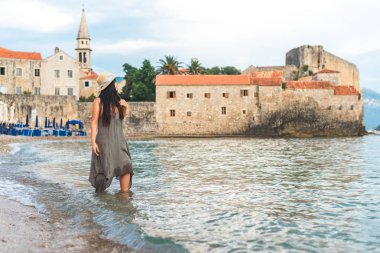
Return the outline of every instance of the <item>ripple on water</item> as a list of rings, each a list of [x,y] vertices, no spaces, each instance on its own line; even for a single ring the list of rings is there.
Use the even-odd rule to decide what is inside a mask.
[[[131,196],[119,196],[117,179],[103,196],[94,194],[87,180],[90,161],[90,148],[87,141],[64,141],[33,143],[26,149],[22,148],[17,153],[21,158],[17,165],[17,171],[33,171],[33,176],[50,184],[34,185],[38,192],[50,196],[39,199],[47,206],[65,211],[82,223],[91,222],[100,226],[104,237],[134,248],[162,252],[169,251],[178,252],[240,252],[257,250],[270,252],[277,251],[307,252],[344,251],[373,251],[380,248],[380,198],[378,194],[380,187],[380,157],[378,136],[369,136],[362,138],[269,139],[230,138],[212,139],[161,139],[129,142],[135,173]],[[69,193],[63,193],[69,188]]]

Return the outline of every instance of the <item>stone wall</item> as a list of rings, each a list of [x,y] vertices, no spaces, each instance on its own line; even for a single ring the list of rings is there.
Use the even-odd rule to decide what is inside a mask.
[[[309,67],[308,69],[315,73],[323,69],[328,69],[335,70],[340,72],[341,85],[352,86],[360,90],[359,72],[355,64],[353,64],[325,50],[324,50],[322,46],[307,46],[309,45],[291,49],[286,55],[286,65],[294,65],[299,68],[306,65]]]
[[[198,86],[192,90],[193,98],[187,98],[188,87],[181,86],[176,88],[176,99],[166,97],[166,92],[175,88],[162,86],[157,91],[157,95],[163,98],[160,104],[153,102],[144,102],[128,103],[128,111],[123,131],[126,136],[210,136],[233,135],[268,136],[291,136],[295,137],[318,136],[357,136],[363,134],[363,100],[361,96],[355,95],[334,95],[334,89],[283,89],[279,86],[233,85],[235,86]],[[87,133],[90,134],[92,103],[77,102],[73,96],[42,96],[0,94],[0,102],[7,105],[8,117],[11,113],[9,108],[14,107],[14,118],[20,120],[25,124],[25,116],[29,115],[30,123],[33,125],[32,110],[36,110],[41,127],[45,116],[51,119],[55,116],[58,123],[61,116],[64,122],[68,119],[81,119],[84,123]],[[248,96],[240,96],[242,89],[248,89]],[[211,98],[205,98],[203,93],[211,93]],[[175,110],[175,116],[170,116],[170,110]],[[222,114],[222,107],[226,107],[226,114]],[[223,97],[222,93],[228,93],[228,97]],[[191,117],[186,113],[191,111]]]
[[[222,85],[176,86],[169,86],[162,85],[156,86],[156,90],[158,133],[161,135],[180,135],[184,136],[189,135],[193,136],[200,135],[222,135],[241,134],[251,122],[253,120],[258,118],[257,104],[258,100],[257,93],[257,86],[253,85]],[[175,92],[175,96],[171,98],[167,96],[170,91]],[[242,94],[242,90],[247,90],[247,96]],[[225,115],[223,112],[222,106],[225,108]],[[204,95],[209,93],[210,97]]]
[[[14,118],[17,123],[17,121],[25,123],[26,115],[29,115],[29,122],[34,122],[36,118],[32,117],[32,110],[35,110],[36,114],[39,118],[39,125],[43,126],[44,122],[44,118],[47,117],[51,120],[55,117],[58,123],[61,117],[64,123],[68,119],[74,119],[78,118],[78,107],[74,96],[61,96],[39,95],[41,96],[33,95],[2,94],[0,94],[0,101],[7,104],[8,112],[9,117],[11,113],[9,110],[14,105]]]
[[[17,93],[17,87],[20,88],[21,95],[24,91],[29,92],[34,93],[34,87],[41,87],[41,75],[36,77],[35,74],[35,69],[41,69],[41,61],[39,60],[10,59],[3,58],[0,61],[0,67],[5,67],[5,75],[0,75],[0,92],[4,93],[13,94]],[[16,68],[20,68],[22,72],[21,76],[16,75]]]
[[[155,102],[128,102],[127,116],[124,120],[124,124],[123,131],[126,136],[147,135],[156,135],[157,133],[156,111]],[[91,132],[92,106],[92,102],[78,102],[78,114],[79,118],[83,121],[88,134],[92,133]]]
[[[334,95],[334,90],[322,89],[309,89],[305,90],[295,89],[287,89],[283,90],[275,87],[265,87],[264,96],[262,100],[260,92],[260,103],[262,110],[262,116],[260,124],[255,125],[248,129],[247,134],[258,136],[284,136],[301,137],[324,136],[355,136],[362,135],[364,130],[363,121],[363,99],[356,95],[343,96],[339,95]]]
[[[312,80],[317,81],[324,81],[332,83],[330,84],[341,85],[340,74],[341,73],[317,73],[312,76]]]

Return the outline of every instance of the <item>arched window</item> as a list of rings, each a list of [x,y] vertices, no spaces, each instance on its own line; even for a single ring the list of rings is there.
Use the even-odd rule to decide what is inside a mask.
[[[82,53],[80,51],[79,56],[79,62],[82,62]]]
[[[83,62],[86,63],[87,62],[86,53],[85,51],[83,54]]]

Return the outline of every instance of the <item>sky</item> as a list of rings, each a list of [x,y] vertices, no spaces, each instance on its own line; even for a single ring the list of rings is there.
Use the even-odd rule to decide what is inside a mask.
[[[153,66],[159,66],[158,61],[166,55],[174,55],[185,66],[195,57],[206,67],[231,65],[243,70],[249,66],[269,66],[284,65],[286,52],[301,45],[321,45],[328,51],[357,65],[360,72],[361,86],[380,92],[380,33],[378,29],[380,22],[380,0],[323,0],[315,1],[293,0],[228,0],[194,0],[188,1],[166,0],[0,0],[1,11],[0,20],[0,46],[17,51],[41,52],[44,58],[52,55],[56,46],[75,57],[76,38],[84,5],[91,40],[93,69],[98,72],[108,71],[123,76],[122,64],[127,63],[139,68],[144,59],[149,59]]]

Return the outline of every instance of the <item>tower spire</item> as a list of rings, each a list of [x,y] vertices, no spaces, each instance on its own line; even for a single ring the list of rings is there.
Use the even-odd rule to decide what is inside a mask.
[[[88,30],[87,23],[85,15],[85,11],[84,6],[82,10],[82,15],[79,29],[77,39],[90,39],[90,36]]]
[[[79,63],[81,69],[86,70],[90,70],[91,68],[91,51],[92,51],[90,47],[90,36],[88,30],[87,23],[85,15],[85,11],[84,6],[82,10],[82,15],[78,33],[77,40],[77,49],[76,47],[77,55],[77,60]]]

